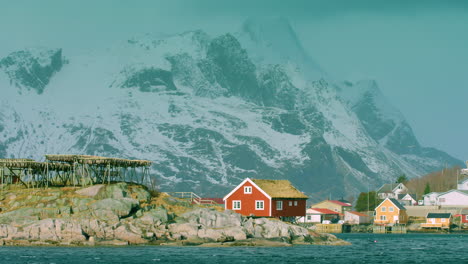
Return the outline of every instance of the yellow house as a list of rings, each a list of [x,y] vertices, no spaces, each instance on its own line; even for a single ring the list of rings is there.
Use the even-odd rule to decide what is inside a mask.
[[[374,224],[403,224],[407,223],[408,218],[405,207],[399,203],[396,199],[392,198],[386,198],[382,203],[376,207],[375,212]]]
[[[452,222],[452,217],[451,213],[429,213],[426,217],[426,223],[421,224],[421,227],[426,228],[450,228],[450,226]]]

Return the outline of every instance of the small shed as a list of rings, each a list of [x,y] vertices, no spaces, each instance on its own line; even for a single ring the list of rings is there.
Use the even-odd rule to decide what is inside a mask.
[[[344,215],[344,219],[345,223],[352,224],[368,224],[370,223],[370,219],[369,215],[362,213],[354,211],[346,211]]]
[[[426,217],[426,223],[421,224],[421,227],[426,228],[450,228],[450,227],[452,223],[452,214],[450,213],[428,213]]]

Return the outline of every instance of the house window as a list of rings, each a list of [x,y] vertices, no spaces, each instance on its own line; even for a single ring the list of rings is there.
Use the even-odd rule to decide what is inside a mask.
[[[309,214],[307,217],[308,222],[309,221],[311,220],[311,216]]]
[[[234,200],[233,203],[233,210],[240,210],[241,208],[241,201],[239,200]]]
[[[447,221],[445,220],[447,219],[443,218],[442,217],[441,222],[445,222],[444,223]]]
[[[298,204],[298,202],[296,201],[294,201],[294,206],[297,206]]]
[[[392,206],[388,208],[389,210],[389,212],[394,212],[394,208]]]
[[[264,202],[263,200],[259,200],[255,202],[256,206],[256,210],[263,210],[264,208]]]
[[[283,208],[283,201],[276,201],[276,209],[278,210],[282,210]]]
[[[380,218],[380,220],[384,221],[387,220],[385,215],[381,215]]]
[[[386,208],[387,207],[383,206],[382,205],[381,212],[386,212]]]
[[[288,205],[291,206],[292,206],[292,201],[289,201]]]
[[[252,187],[250,186],[245,186],[244,189],[244,193],[247,194],[251,194],[252,192]]]
[[[465,220],[468,220],[468,215],[465,215]]]

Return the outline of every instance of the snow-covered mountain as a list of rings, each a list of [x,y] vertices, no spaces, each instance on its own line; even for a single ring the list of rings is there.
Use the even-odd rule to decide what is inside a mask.
[[[314,199],[330,195],[339,196],[356,193],[392,180],[402,173],[415,176],[461,162],[441,151],[421,146],[402,114],[389,103],[373,80],[352,83],[332,81],[303,48],[292,28],[284,19],[269,21],[248,20],[237,33],[211,36],[199,30],[166,37],[140,36],[114,45],[103,51],[96,51],[83,55],[67,54],[66,48],[37,48],[14,51],[0,60],[0,157],[31,158],[40,159],[47,153],[74,153],[146,159],[154,161],[152,176],[157,178],[161,191],[194,191],[202,195],[221,196],[246,177],[288,179]]]

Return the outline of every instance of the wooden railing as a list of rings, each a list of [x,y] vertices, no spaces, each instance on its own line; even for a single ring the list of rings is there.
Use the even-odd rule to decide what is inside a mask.
[[[166,192],[170,195],[174,197],[182,199],[186,199],[195,204],[201,205],[199,204],[208,205],[215,205],[216,203],[212,200],[206,199],[202,199],[201,197],[196,194],[192,192]]]

